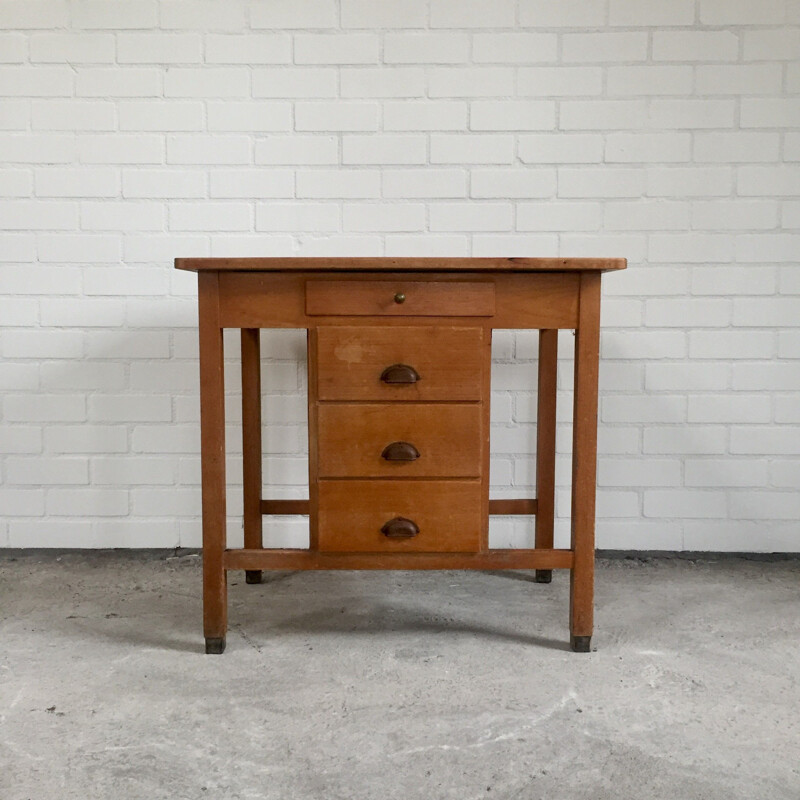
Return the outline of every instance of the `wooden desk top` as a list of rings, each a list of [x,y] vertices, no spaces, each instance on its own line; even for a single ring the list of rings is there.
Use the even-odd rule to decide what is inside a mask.
[[[492,258],[446,257],[428,258],[406,257],[399,258],[387,257],[304,257],[224,258],[175,258],[175,268],[193,271],[313,272],[393,271],[438,272],[456,271],[463,272],[500,272],[523,273],[552,272],[600,272],[626,269],[627,261],[623,258]]]

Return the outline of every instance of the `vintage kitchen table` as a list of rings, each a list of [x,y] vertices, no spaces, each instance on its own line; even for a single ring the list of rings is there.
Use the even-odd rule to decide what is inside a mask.
[[[263,569],[534,569],[537,582],[549,582],[553,568],[570,569],[570,640],[573,651],[588,652],[593,630],[594,538],[598,371],[601,273],[626,268],[625,259],[551,258],[177,258],[175,267],[198,272],[200,360],[204,622],[206,653],[224,652],[227,623],[227,571],[245,569],[247,583],[259,583]],[[309,500],[262,500],[260,328],[307,329],[308,367]],[[489,443],[491,336],[493,329],[539,329],[536,498],[489,499]],[[243,448],[244,549],[227,549],[223,356],[223,328],[241,328]],[[553,548],[557,354],[557,329],[575,330],[571,540],[569,549]],[[310,517],[309,549],[263,548],[262,514],[301,514]],[[489,514],[535,515],[535,549],[489,549]]]

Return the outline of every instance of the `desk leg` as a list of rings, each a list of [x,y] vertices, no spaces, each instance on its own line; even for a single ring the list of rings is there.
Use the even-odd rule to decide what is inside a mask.
[[[537,509],[535,524],[535,548],[553,549],[554,544],[555,463],[556,427],[557,373],[558,330],[554,329],[539,330],[538,394],[537,423],[536,487]],[[535,570],[535,580],[539,583],[550,583],[552,579],[552,570]]]
[[[202,272],[198,274],[199,296],[199,330],[202,492],[203,560],[203,597],[204,629],[206,653],[218,654],[224,652],[227,623],[227,589],[223,555],[226,544],[226,496],[223,334],[219,319],[218,276],[215,272]]]
[[[594,560],[595,495],[596,489],[597,429],[600,296],[600,275],[584,273],[581,277],[578,326],[576,332],[575,353],[572,476],[571,546],[574,551],[574,565],[570,575],[570,628],[572,649],[577,652],[589,652],[593,630]]]
[[[244,547],[248,549],[261,549],[263,545],[261,501],[262,483],[261,383],[260,344],[260,329],[241,329],[242,407],[243,462]],[[260,570],[246,570],[245,575],[247,584],[257,584],[261,582],[262,574]]]

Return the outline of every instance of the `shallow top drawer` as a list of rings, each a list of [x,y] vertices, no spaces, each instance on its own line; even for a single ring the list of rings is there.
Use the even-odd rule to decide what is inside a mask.
[[[448,316],[481,317],[492,316],[495,311],[495,291],[493,283],[476,281],[417,281],[401,278],[396,280],[352,281],[310,280],[306,283],[306,314],[313,316],[323,315],[380,316]]]
[[[482,398],[484,371],[490,364],[490,344],[479,327],[411,326],[387,325],[379,327],[365,326],[321,326],[316,330],[317,380],[317,397],[322,400],[429,401],[435,400],[478,401]]]

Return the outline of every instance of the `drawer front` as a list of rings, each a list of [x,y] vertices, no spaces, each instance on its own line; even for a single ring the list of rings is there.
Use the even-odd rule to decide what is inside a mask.
[[[482,518],[481,511],[481,483],[477,481],[448,481],[322,480],[319,484],[319,550],[331,552],[476,552],[480,547]]]
[[[481,406],[477,404],[462,405],[448,404],[323,404],[318,406],[318,468],[320,477],[479,477],[481,473]]]
[[[489,369],[490,355],[482,328],[418,326],[352,327],[322,326],[317,329],[317,396],[321,400],[429,401],[433,400],[478,401],[482,396],[483,369]],[[412,372],[397,368],[392,373],[386,370],[397,366],[411,367]]]
[[[306,311],[307,315],[388,316],[493,316],[495,309],[495,291],[493,283],[474,281],[417,281],[401,278],[393,281],[329,280],[309,280],[306,284]]]

